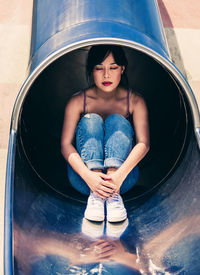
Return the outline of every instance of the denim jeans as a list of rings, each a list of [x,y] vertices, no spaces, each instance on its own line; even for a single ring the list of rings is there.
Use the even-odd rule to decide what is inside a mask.
[[[133,140],[134,132],[130,122],[122,116],[118,114],[113,114],[106,118],[105,123],[99,114],[89,113],[82,117],[82,118],[79,122],[76,129],[76,148],[86,166],[90,169],[100,169],[105,173],[107,168],[119,168],[126,159],[135,144]],[[88,186],[84,181],[72,168],[68,163],[68,178],[73,187],[81,193],[88,196],[90,194],[90,190]],[[120,191],[121,195],[131,189],[138,179],[139,173],[137,165],[128,175],[122,184]]]

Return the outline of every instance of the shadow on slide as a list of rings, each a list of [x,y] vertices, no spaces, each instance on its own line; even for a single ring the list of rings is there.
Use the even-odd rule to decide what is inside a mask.
[[[200,268],[200,155],[199,151],[200,137],[200,120],[199,111],[193,94],[187,82],[170,60],[161,24],[160,17],[156,1],[140,1],[98,0],[93,7],[89,0],[71,2],[66,0],[54,1],[50,7],[47,0],[42,1],[34,0],[32,38],[30,61],[30,73],[20,91],[13,110],[8,154],[5,201],[5,229],[4,238],[5,274],[132,274],[179,274],[198,275]],[[87,86],[85,75],[85,61],[89,47],[96,44],[117,44],[123,47],[129,62],[128,75],[131,89],[142,94],[146,101],[149,112],[151,143],[151,150],[140,164],[140,177],[138,182],[129,193],[123,196],[129,217],[121,223],[91,222],[83,218],[87,198],[73,189],[68,182],[66,163],[61,154],[60,139],[65,105],[74,93]]]

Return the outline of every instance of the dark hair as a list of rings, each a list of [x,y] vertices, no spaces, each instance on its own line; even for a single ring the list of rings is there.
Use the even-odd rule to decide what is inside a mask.
[[[128,80],[126,72],[128,62],[123,49],[121,46],[111,45],[94,45],[96,46],[92,46],[88,53],[87,61],[86,66],[86,76],[89,83],[91,83],[92,75],[93,70],[95,66],[101,63],[107,58],[110,53],[112,53],[115,61],[117,65],[121,66],[125,66],[125,69],[123,73],[121,78],[120,85],[123,86],[128,87]]]

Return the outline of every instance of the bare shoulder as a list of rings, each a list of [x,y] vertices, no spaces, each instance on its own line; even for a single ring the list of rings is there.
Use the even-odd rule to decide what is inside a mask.
[[[141,95],[137,94],[138,93],[131,92],[130,97],[130,111],[133,113],[135,109],[137,109],[139,107],[145,108],[146,110],[146,103],[144,99]]]
[[[79,92],[79,93],[74,94],[70,99],[67,104],[66,106],[66,110],[69,109],[71,110],[72,109],[75,111],[79,111],[81,113],[83,110],[83,105],[84,97],[83,92]]]

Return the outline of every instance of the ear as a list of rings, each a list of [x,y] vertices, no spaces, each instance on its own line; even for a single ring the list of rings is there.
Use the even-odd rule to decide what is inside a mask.
[[[125,66],[121,66],[121,71],[122,75],[125,69]]]

